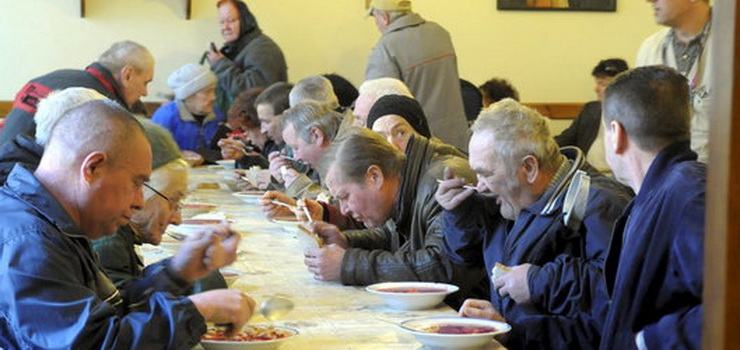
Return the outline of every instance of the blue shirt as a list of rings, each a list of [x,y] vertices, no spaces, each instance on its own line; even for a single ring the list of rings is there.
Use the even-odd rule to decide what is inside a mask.
[[[18,164],[11,172],[6,183],[0,190],[0,295],[0,348],[59,348],[98,349],[165,348],[180,349],[194,347],[206,329],[203,318],[189,299],[159,292],[140,284],[135,289],[118,291],[101,270],[88,240],[61,205],[29,171]],[[160,281],[168,269],[159,269]]]
[[[212,139],[216,133],[219,124],[223,119],[212,113],[208,115],[203,119],[202,124],[199,124],[193,116],[185,107],[182,101],[177,100],[158,108],[151,118],[153,122],[160,125],[169,130],[181,150],[198,151],[198,147],[209,148]]]

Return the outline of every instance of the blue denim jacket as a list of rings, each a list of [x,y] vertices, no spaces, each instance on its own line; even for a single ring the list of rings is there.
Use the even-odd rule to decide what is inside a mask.
[[[0,193],[0,348],[12,349],[45,348],[105,349],[162,348],[182,349],[195,346],[206,329],[203,318],[189,299],[159,292],[140,284],[136,289],[119,291],[101,270],[88,240],[61,205],[31,173],[20,165],[16,165]],[[170,274],[164,263],[159,272],[158,284]]]

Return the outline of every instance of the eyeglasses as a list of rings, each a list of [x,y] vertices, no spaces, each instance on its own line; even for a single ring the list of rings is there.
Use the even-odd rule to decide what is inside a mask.
[[[165,195],[161,192],[155,189],[149,184],[145,182],[143,184],[146,188],[150,190],[160,197],[166,200],[169,204],[172,211],[180,211],[182,207],[182,206],[179,202],[175,202],[169,197]]]

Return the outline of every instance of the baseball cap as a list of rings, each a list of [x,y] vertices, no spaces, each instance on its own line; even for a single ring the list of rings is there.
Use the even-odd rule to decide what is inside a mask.
[[[411,0],[365,0],[365,7],[367,11],[368,16],[372,15],[372,10],[376,9],[384,11],[411,11]]]

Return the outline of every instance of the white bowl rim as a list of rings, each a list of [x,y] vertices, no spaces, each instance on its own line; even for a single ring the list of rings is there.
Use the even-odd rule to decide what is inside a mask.
[[[279,338],[271,340],[242,341],[214,340],[201,340],[200,343],[213,344],[236,345],[245,344],[269,344],[282,342],[290,339],[299,335],[300,333],[297,329],[289,327],[281,326],[273,326],[274,328],[292,332],[293,334],[289,336],[283,338]],[[244,326],[264,327],[268,327],[271,325],[259,324],[248,324]]]
[[[232,195],[239,197],[253,197],[257,196],[261,197],[267,192],[265,191],[255,190],[251,190],[249,191],[243,191],[233,192]]]
[[[202,206],[203,206],[211,208],[215,208],[219,206],[217,205],[212,203],[200,202],[184,202],[182,203],[183,209],[191,209],[186,207],[189,205]],[[200,208],[193,208],[196,209],[202,209]]]
[[[485,336],[493,336],[509,332],[512,326],[507,323],[500,321],[476,318],[470,318],[455,316],[440,316],[438,317],[431,317],[411,319],[402,322],[398,325],[405,331],[417,335],[437,337],[442,337],[442,338]],[[440,323],[444,322],[448,323],[486,326],[493,327],[497,330],[491,332],[464,334],[453,334],[431,333],[420,331],[408,325],[409,324],[415,322],[426,322],[433,323],[436,321]]]
[[[235,268],[225,267],[223,268],[222,268],[217,269],[221,272],[230,272],[236,274],[240,275],[239,276],[247,274],[247,272],[243,270],[237,269]]]
[[[458,291],[459,287],[455,285],[444,283],[432,282],[405,281],[407,282],[385,282],[373,284],[366,287],[365,290],[371,293],[378,294],[384,296],[420,296],[443,295],[451,294]],[[383,288],[395,288],[408,287],[418,287],[441,288],[445,288],[445,291],[435,292],[412,293],[390,292],[386,292],[377,290]]]

